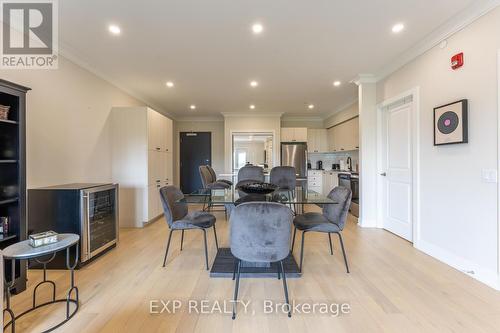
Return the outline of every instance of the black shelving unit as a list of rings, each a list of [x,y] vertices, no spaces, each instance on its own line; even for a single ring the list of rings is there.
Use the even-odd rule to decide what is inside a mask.
[[[0,119],[0,217],[9,217],[10,225],[8,234],[0,234],[0,249],[27,238],[26,200],[26,160],[25,155],[26,139],[26,94],[30,89],[17,84],[0,79],[0,104],[10,106],[10,112],[7,120]],[[26,289],[26,263],[22,261],[16,263],[16,271],[14,293],[18,293]],[[11,271],[5,269],[6,280],[11,280]],[[6,267],[10,267],[10,263],[6,261]]]

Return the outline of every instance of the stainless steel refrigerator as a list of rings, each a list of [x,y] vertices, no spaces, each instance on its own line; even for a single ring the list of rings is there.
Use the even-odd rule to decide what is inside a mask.
[[[297,180],[307,180],[307,143],[281,143],[281,166],[291,166],[295,167],[297,175]]]

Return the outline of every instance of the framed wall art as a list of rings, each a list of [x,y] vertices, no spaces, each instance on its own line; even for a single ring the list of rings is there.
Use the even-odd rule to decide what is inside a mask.
[[[468,143],[468,100],[466,99],[465,99],[434,108],[434,146],[463,143]]]

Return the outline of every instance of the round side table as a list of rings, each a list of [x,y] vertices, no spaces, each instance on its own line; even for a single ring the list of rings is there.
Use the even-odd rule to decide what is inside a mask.
[[[61,326],[73,317],[79,309],[79,298],[78,289],[75,285],[74,280],[74,270],[78,262],[79,252],[79,235],[73,234],[59,234],[57,243],[35,247],[30,246],[29,240],[16,243],[8,247],[3,250],[4,260],[11,260],[11,273],[12,281],[5,281],[6,291],[6,309],[2,310],[10,314],[11,321],[4,325],[4,330],[10,326],[12,326],[11,332],[15,333],[15,322],[21,317],[35,310],[48,305],[61,302],[66,302],[66,319],[43,332],[50,332]],[[15,264],[16,260],[34,260],[43,265],[43,280],[35,286],[33,293],[33,304],[31,308],[16,316],[12,310],[10,302],[11,294],[11,290],[14,286],[15,282]],[[56,299],[56,286],[55,282],[47,279],[47,272],[46,268],[47,264],[55,258],[56,252],[66,250],[66,265],[70,273],[70,288],[65,299]],[[53,286],[52,300],[41,304],[36,305],[36,294],[38,287],[44,284],[48,284]],[[76,245],[76,256],[74,262],[70,264],[70,248]],[[74,310],[70,313],[70,302],[76,305]],[[42,260],[42,257],[51,256],[46,260]],[[75,298],[71,298],[74,291]]]

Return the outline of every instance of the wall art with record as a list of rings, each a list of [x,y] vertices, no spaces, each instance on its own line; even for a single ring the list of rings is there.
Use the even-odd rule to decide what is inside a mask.
[[[468,99],[464,99],[459,101],[434,108],[434,146],[461,143],[468,143]]]

